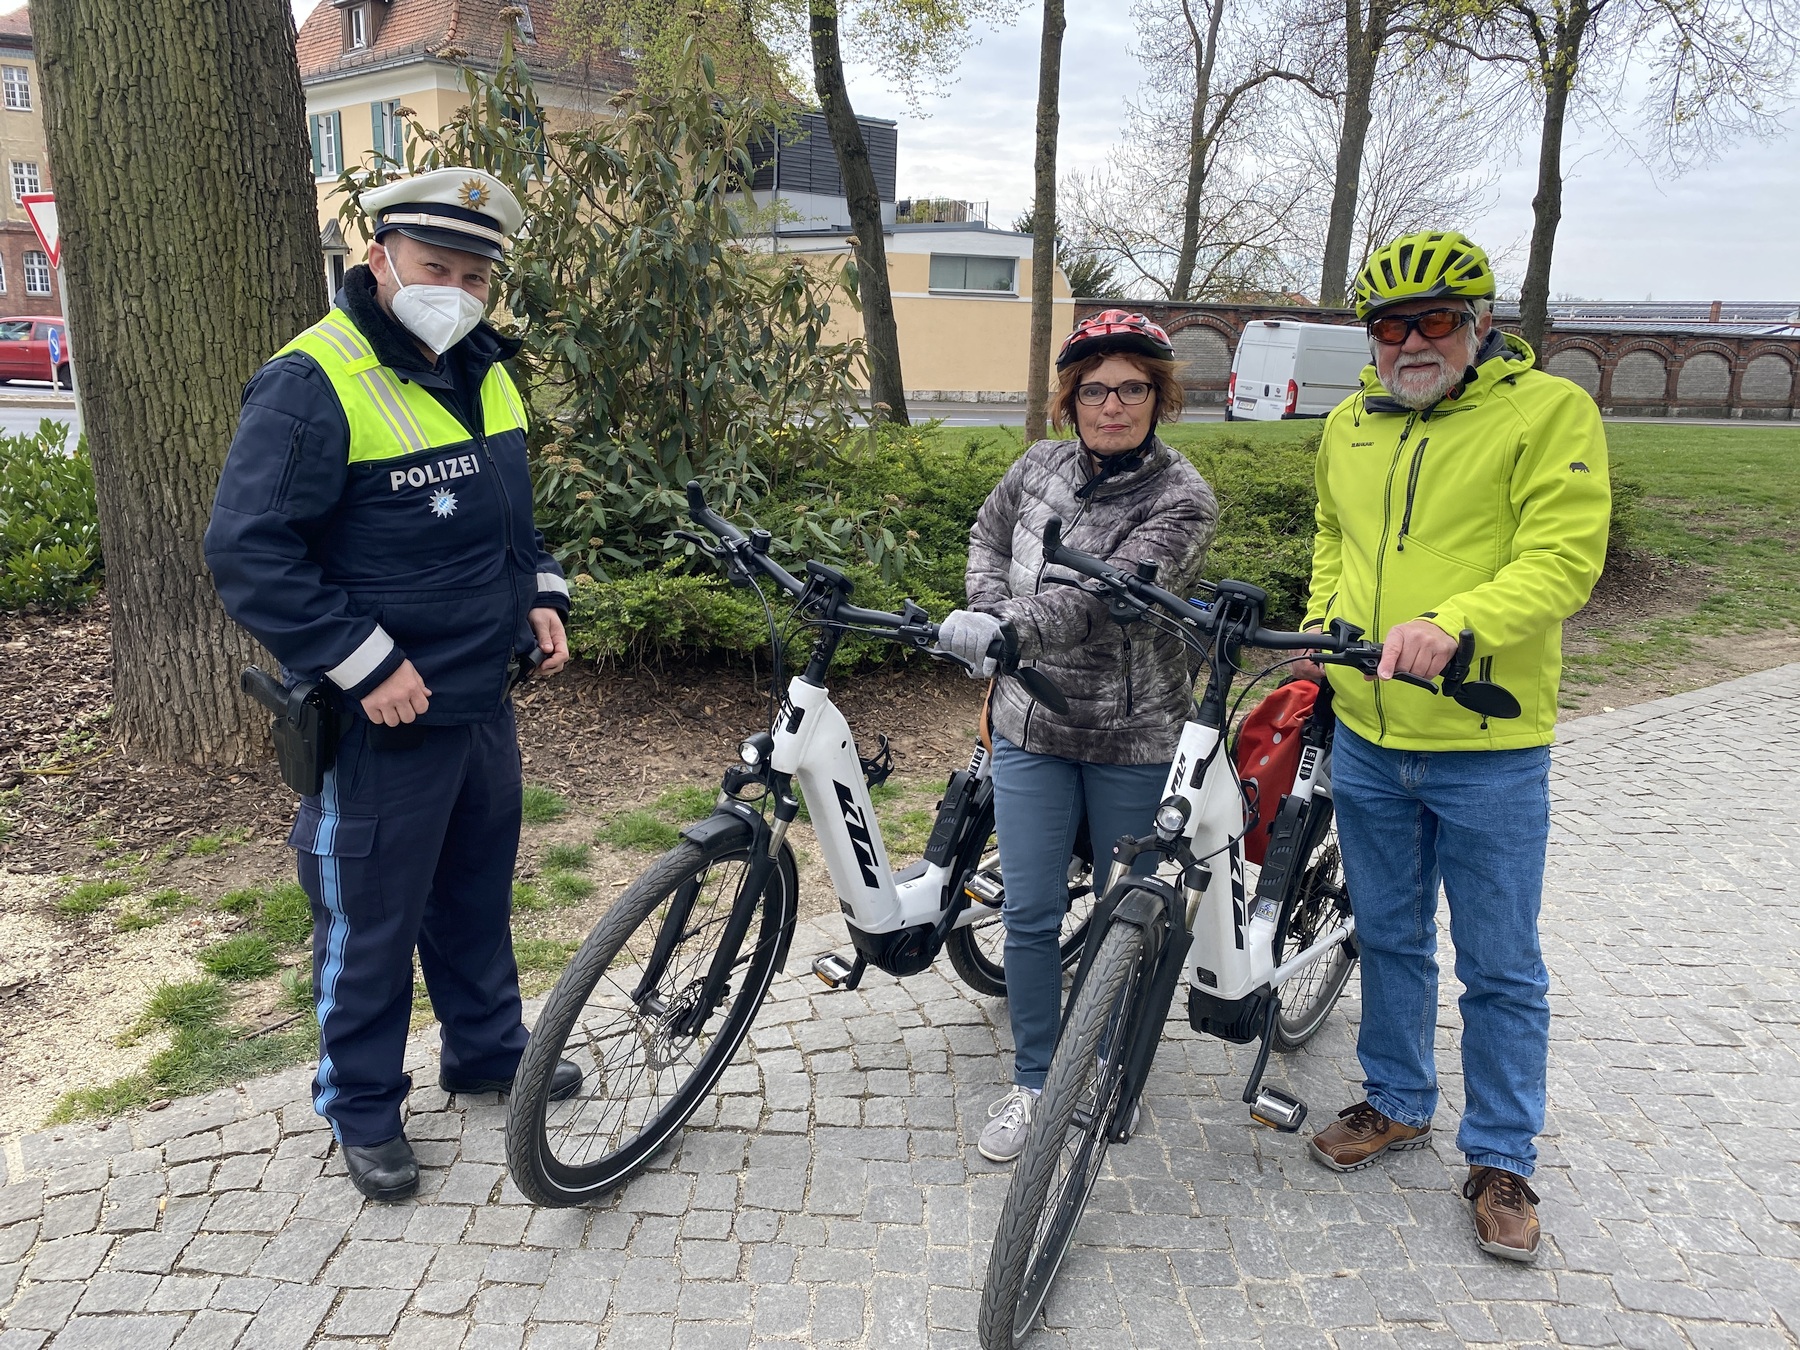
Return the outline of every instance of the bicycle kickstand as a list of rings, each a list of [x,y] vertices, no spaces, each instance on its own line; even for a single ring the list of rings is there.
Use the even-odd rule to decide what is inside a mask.
[[[1268,1001],[1257,1056],[1241,1099],[1250,1106],[1252,1120],[1283,1133],[1296,1133],[1307,1116],[1307,1106],[1303,1101],[1283,1091],[1262,1084],[1274,1037],[1280,1009],[1280,998],[1278,992]]]

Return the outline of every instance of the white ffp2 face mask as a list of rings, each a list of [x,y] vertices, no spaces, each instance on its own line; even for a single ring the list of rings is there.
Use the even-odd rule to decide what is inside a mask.
[[[486,308],[479,299],[458,286],[401,283],[391,300],[394,317],[432,351],[441,355],[467,335],[482,319]],[[399,281],[390,252],[388,256],[390,273]]]

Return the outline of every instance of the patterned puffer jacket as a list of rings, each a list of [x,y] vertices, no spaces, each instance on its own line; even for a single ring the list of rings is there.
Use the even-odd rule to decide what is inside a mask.
[[[1094,473],[1078,440],[1047,440],[1036,443],[1010,468],[979,511],[971,536],[966,584],[971,608],[1009,621],[1017,634],[1021,660],[1042,670],[1067,696],[1070,712],[1060,716],[1032,701],[1016,680],[1000,680],[991,703],[992,731],[1029,752],[1107,764],[1150,764],[1171,761],[1191,697],[1191,681],[1184,646],[1140,623],[1124,629],[1109,618],[1104,601],[1074,588],[1046,582],[1046,572],[1075,575],[1046,565],[1042,543],[1045,523],[1060,516],[1067,545],[1127,569],[1144,560],[1159,565],[1159,583],[1182,595],[1199,576],[1216,525],[1217,505],[1211,489],[1187,460],[1153,437],[1139,467],[1106,476],[1089,489]]]

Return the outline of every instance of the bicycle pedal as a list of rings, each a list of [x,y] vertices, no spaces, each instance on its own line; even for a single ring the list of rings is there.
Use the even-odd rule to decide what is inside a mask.
[[[864,967],[864,960],[860,957],[852,961],[835,952],[828,952],[814,959],[812,971],[827,987],[835,990],[842,987],[855,988]]]
[[[1250,1107],[1250,1114],[1255,1121],[1283,1133],[1296,1133],[1307,1116],[1307,1105],[1299,1099],[1277,1089],[1263,1086],[1258,1092]]]

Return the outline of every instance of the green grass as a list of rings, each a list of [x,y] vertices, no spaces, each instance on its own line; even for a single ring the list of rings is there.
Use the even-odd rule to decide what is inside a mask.
[[[256,933],[242,933],[203,949],[196,955],[200,965],[211,974],[230,982],[240,982],[260,978],[273,973],[279,968],[273,945],[267,937]]]
[[[579,943],[544,939],[514,939],[514,953],[521,973],[558,973],[566,966],[578,947]]]
[[[537,885],[531,882],[515,881],[512,890],[512,904],[515,911],[541,911],[548,908],[550,902]]]
[[[562,844],[549,847],[543,855],[543,865],[546,870],[555,871],[583,871],[591,864],[591,851],[587,845],[573,844]]]
[[[578,904],[592,895],[597,887],[592,880],[574,873],[558,872],[548,874],[545,879],[553,904],[566,907]]]
[[[297,970],[284,971],[280,980],[281,1000],[282,1006],[293,1012],[304,1012],[313,1009],[314,1003],[310,973]]]
[[[523,819],[525,823],[534,825],[552,823],[567,813],[568,805],[564,798],[549,788],[537,785],[527,785],[523,790]]]
[[[663,852],[679,843],[679,830],[650,810],[635,810],[616,817],[598,829],[595,836],[597,842],[621,848],[653,852]]]
[[[165,888],[152,893],[144,903],[151,908],[159,910],[168,910],[184,908],[192,902],[185,893],[175,888]]]
[[[1632,423],[1607,426],[1615,479],[1636,495],[1628,526],[1630,547],[1688,569],[1704,569],[1706,593],[1691,607],[1589,633],[1598,649],[1568,659],[1570,684],[1598,684],[1617,672],[1667,667],[1698,657],[1698,638],[1739,635],[1800,625],[1800,442],[1800,428],[1780,426],[1708,427]]]
[[[225,985],[216,978],[174,983],[164,983],[152,994],[142,1019],[145,1024],[163,1025],[173,1029],[192,1028],[218,1021],[229,1008],[229,995]]]
[[[295,1026],[262,1036],[250,1036],[226,1020],[230,1004],[228,990],[218,979],[163,984],[151,997],[139,1022],[128,1035],[127,1041],[163,1027],[172,1032],[171,1044],[152,1058],[143,1071],[104,1085],[63,1095],[46,1123],[52,1125],[88,1118],[104,1118],[163,1099],[197,1093],[303,1061],[317,1051],[317,1025],[309,1016]],[[310,997],[294,1011],[310,1010]]]
[[[238,889],[225,893],[216,902],[217,908],[227,913],[252,915],[254,928],[278,946],[291,947],[307,941],[311,937],[313,922],[310,900],[298,882],[289,881]]]
[[[86,915],[104,909],[111,900],[129,893],[132,888],[130,883],[120,880],[108,880],[80,884],[57,899],[54,903],[59,912],[70,915]]]
[[[602,825],[595,835],[596,842],[622,848],[652,852],[667,851],[679,842],[680,828],[711,813],[717,800],[717,789],[703,784],[683,784],[665,790],[649,806],[620,814]]]
[[[218,855],[227,845],[242,842],[249,832],[239,827],[221,830],[210,835],[201,836],[189,841],[185,851],[191,856],[202,857]]]
[[[115,930],[121,932],[133,932],[157,926],[167,917],[160,913],[141,910],[127,910],[115,920]]]

